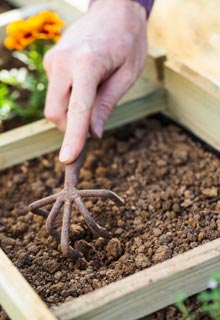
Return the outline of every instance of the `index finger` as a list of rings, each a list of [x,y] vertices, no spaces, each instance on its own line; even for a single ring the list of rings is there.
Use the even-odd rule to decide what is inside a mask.
[[[59,157],[60,161],[65,163],[69,163],[75,160],[81,151],[85,143],[89,128],[92,108],[96,97],[97,88],[99,84],[100,80],[100,72],[98,68],[94,69],[94,66],[90,63],[85,63],[76,66],[74,70],[73,89],[70,98],[67,115],[67,125],[65,134]]]

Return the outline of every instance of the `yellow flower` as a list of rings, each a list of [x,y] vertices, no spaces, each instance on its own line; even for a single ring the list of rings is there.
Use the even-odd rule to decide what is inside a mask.
[[[6,29],[6,33],[8,37],[5,40],[5,46],[10,50],[16,49],[17,50],[21,50],[23,49],[35,41],[39,39],[52,40],[56,42],[60,37],[61,33],[61,28],[63,27],[64,23],[56,13],[48,11],[44,11],[25,20],[20,20],[12,23],[8,25]]]

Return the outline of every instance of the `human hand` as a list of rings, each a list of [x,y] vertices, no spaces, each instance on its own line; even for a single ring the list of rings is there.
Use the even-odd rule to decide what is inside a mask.
[[[70,163],[76,159],[83,147],[89,130],[94,137],[101,137],[107,120],[118,101],[132,85],[138,77],[142,70],[146,59],[146,11],[138,2],[127,0],[105,0],[95,2],[84,16],[66,30],[61,39],[45,56],[44,65],[48,76],[49,82],[45,108],[45,117],[55,123],[65,134],[59,157],[61,162]]]

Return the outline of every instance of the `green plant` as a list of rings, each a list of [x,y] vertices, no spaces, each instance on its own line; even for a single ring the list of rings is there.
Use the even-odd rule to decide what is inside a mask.
[[[8,88],[6,85],[2,84],[0,87],[0,120],[5,120],[9,118],[10,118],[11,112],[16,109],[19,108],[16,104],[15,101],[18,96],[18,94],[15,90],[11,95]]]
[[[220,274],[216,274],[214,275],[213,275],[208,284],[208,289],[200,293],[196,296],[196,302],[197,300],[199,306],[197,311],[199,315],[204,314],[205,314],[211,318],[209,319],[215,320],[219,320],[220,318]],[[181,293],[179,293],[177,297],[177,301],[176,305],[186,320],[193,320],[198,319],[196,313],[192,314],[188,308],[185,303],[185,295]]]
[[[216,274],[209,282],[209,287],[210,289],[203,292],[198,295],[198,300],[201,304],[200,311],[206,313],[214,320],[219,320],[220,318],[220,274]]]
[[[185,320],[196,320],[195,315],[191,315],[190,311],[186,305],[185,304],[185,300],[186,298],[184,294],[182,293],[178,293],[177,297],[177,301],[176,305],[182,314],[184,316]]]
[[[46,52],[52,47],[53,43],[59,39],[60,35],[60,30],[63,25],[63,21],[59,18],[57,13],[47,11],[31,17],[26,20],[20,20],[8,25],[6,32],[7,32],[7,37],[5,40],[5,46],[10,50],[15,50],[12,55],[24,64],[24,67],[17,69],[6,70],[4,69],[0,71],[0,120],[4,120],[10,118],[14,114],[18,116],[23,122],[27,122],[41,118],[43,115],[43,108],[45,100],[48,82],[43,66],[43,58]],[[25,100],[21,98],[25,96]]]

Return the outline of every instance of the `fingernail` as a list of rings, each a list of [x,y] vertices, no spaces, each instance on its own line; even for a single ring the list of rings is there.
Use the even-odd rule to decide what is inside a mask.
[[[97,135],[98,138],[101,138],[103,134],[103,122],[101,120],[97,120],[95,124],[95,130],[94,130],[96,135]]]
[[[61,162],[65,162],[69,160],[70,160],[70,159],[72,156],[72,147],[69,145],[64,145],[61,149],[59,157],[59,159]]]

